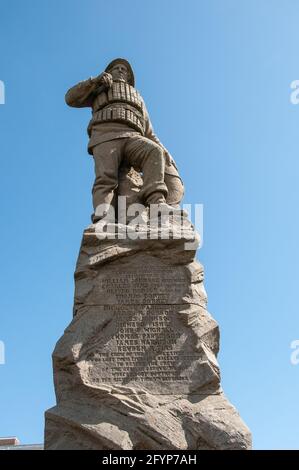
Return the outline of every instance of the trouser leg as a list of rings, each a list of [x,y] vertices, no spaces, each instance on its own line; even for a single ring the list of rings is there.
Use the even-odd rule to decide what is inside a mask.
[[[107,208],[112,204],[114,193],[118,185],[118,173],[120,164],[122,160],[122,148],[124,144],[124,139],[115,139],[115,140],[99,144],[93,148],[93,153],[95,169],[95,181],[92,190],[94,212],[97,217],[97,209],[102,211],[104,203]]]
[[[143,175],[143,185],[140,194],[145,203],[148,204],[164,202],[168,192],[164,180],[165,160],[163,151],[159,145],[152,141],[144,137],[139,136],[137,137],[132,137],[127,140],[124,150],[126,160],[136,169],[142,171]]]
[[[182,180],[176,167],[172,164],[166,165],[164,178],[168,191],[166,202],[172,206],[179,205],[184,195],[184,186]]]

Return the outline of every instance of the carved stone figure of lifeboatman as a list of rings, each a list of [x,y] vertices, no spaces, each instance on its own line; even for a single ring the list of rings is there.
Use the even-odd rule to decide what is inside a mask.
[[[66,103],[73,107],[92,107],[92,118],[88,127],[89,140],[88,151],[94,157],[95,169],[95,181],[92,189],[94,212],[92,217],[94,224],[106,215],[112,202],[118,185],[119,169],[123,161],[137,171],[142,173],[143,183],[139,196],[144,205],[157,204],[161,211],[165,210],[180,211],[179,204],[183,196],[184,188],[173,159],[167,150],[161,143],[155,134],[144,102],[140,94],[135,88],[134,74],[131,66],[126,59],[117,58],[111,62],[99,76],[85,80],[70,88],[66,94]]]

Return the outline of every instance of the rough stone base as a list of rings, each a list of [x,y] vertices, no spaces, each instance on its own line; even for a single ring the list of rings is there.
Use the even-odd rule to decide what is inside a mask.
[[[216,357],[219,346],[219,333],[217,324],[206,310],[207,299],[203,283],[203,268],[195,259],[197,239],[191,224],[186,219],[182,230],[177,219],[169,225],[155,229],[145,224],[138,227],[139,239],[133,240],[128,236],[102,240],[96,225],[90,226],[84,233],[75,275],[76,284],[73,320],[57,344],[53,354],[54,377],[57,405],[46,412],[45,449],[147,449],[162,450],[185,449],[247,449],[251,448],[251,435],[236,410],[225,397],[220,386],[220,372]],[[123,233],[126,228],[112,226],[111,232],[116,228]]]
[[[215,449],[222,450],[249,449],[251,445],[251,435],[236,410],[221,393],[217,395],[194,395],[189,397],[157,395],[126,395],[115,392],[107,392],[100,398],[86,396],[84,401],[81,393],[77,401],[63,403],[47,411],[46,416],[47,438],[47,449],[54,449],[127,450],[149,449],[159,450],[200,449],[210,450]]]

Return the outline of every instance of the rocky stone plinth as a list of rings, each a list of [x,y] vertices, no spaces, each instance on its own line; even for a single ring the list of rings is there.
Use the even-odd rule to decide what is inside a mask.
[[[45,449],[146,449],[163,450],[186,449],[250,449],[252,436],[236,410],[225,397],[221,388],[219,367],[216,358],[219,346],[219,333],[217,324],[207,311],[207,299],[203,283],[203,267],[195,260],[197,237],[191,224],[185,219],[183,229],[174,219],[170,225],[161,227],[111,225],[108,232],[119,231],[115,239],[104,239],[95,225],[91,225],[84,233],[75,274],[74,318],[55,347],[53,355],[54,376],[57,405],[46,412]],[[138,237],[132,239],[134,232]]]

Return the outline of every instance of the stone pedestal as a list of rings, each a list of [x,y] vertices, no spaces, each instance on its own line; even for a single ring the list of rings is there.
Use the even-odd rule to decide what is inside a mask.
[[[163,450],[186,449],[249,449],[251,445],[250,432],[235,409],[228,401],[221,390],[219,368],[216,357],[219,345],[219,333],[217,324],[207,311],[202,266],[195,260],[196,236],[191,224],[185,220],[183,231],[174,220],[169,227],[153,229],[145,225],[139,227],[138,238],[133,240],[130,234],[136,231],[136,227],[110,226],[111,234],[115,228],[119,233],[115,239],[101,239],[95,225],[90,226],[84,233],[75,275],[75,291],[74,318],[55,347],[53,361],[57,405],[46,412],[45,449],[146,449]]]

